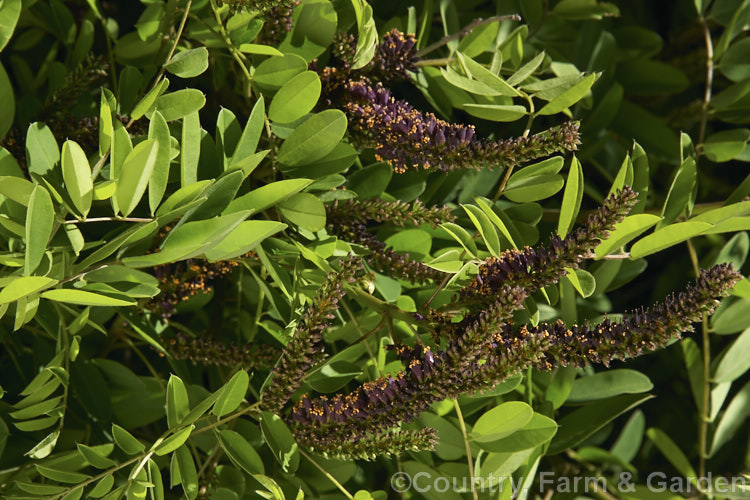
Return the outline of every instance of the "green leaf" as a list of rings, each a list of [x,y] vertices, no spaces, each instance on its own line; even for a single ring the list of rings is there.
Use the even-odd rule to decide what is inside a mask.
[[[155,105],[156,101],[167,89],[169,85],[169,80],[165,78],[155,87],[154,87],[136,104],[131,113],[131,119],[135,120],[139,119],[150,110]]]
[[[636,394],[651,390],[653,385],[647,376],[634,370],[626,369],[614,369],[597,373],[593,375],[578,378],[574,381],[567,401],[578,403],[599,400],[623,394]]]
[[[298,446],[291,432],[280,417],[270,412],[261,412],[261,428],[264,439],[279,463],[285,472],[292,474],[296,471],[299,465],[299,451]]]
[[[736,158],[743,152],[750,136],[750,129],[734,129],[718,132],[713,134],[708,137],[703,144],[703,149],[704,153],[708,159],[714,162],[726,162]]]
[[[281,146],[277,157],[278,161],[289,166],[298,166],[310,164],[324,157],[333,150],[341,140],[347,128],[347,119],[341,110],[328,109],[309,118],[294,130]]]
[[[585,406],[570,413],[559,421],[560,430],[552,442],[547,453],[551,455],[559,453],[575,446],[621,414],[650,399],[651,395],[622,395],[605,400],[600,400],[596,403]]]
[[[518,248],[506,224],[498,213],[497,214],[491,205],[491,201],[483,198],[475,198],[476,203],[482,210],[489,220],[499,229],[502,234],[514,248]]]
[[[274,92],[279,89],[288,81],[296,75],[306,70],[308,66],[306,60],[298,55],[294,54],[285,54],[281,56],[274,56],[267,59],[258,65],[252,79],[256,85],[266,92]]]
[[[608,196],[622,189],[626,185],[632,185],[633,176],[634,176],[632,159],[627,154],[623,161],[616,177],[609,191]]]
[[[45,484],[28,483],[17,481],[16,486],[25,492],[34,495],[41,495],[39,496],[59,494],[66,491],[69,489],[64,486]]]
[[[155,286],[159,286],[159,280],[150,274],[120,265],[113,264],[88,272],[85,276],[87,282],[98,282],[107,283],[124,281],[125,282],[140,283]]]
[[[161,113],[167,122],[174,121],[185,117],[201,109],[205,104],[206,100],[204,94],[200,91],[196,89],[184,89],[162,95],[155,100],[155,109]]]
[[[85,445],[78,443],[76,445],[78,451],[89,464],[99,469],[106,469],[116,464],[114,460],[108,458],[95,449]]]
[[[372,7],[364,0],[352,0],[352,5],[354,9],[357,22],[358,33],[357,40],[357,45],[352,64],[352,69],[360,69],[367,65],[372,59],[376,50],[378,41],[377,30],[373,14]]]
[[[518,401],[510,401],[501,404],[483,414],[476,422],[471,432],[471,436],[474,441],[480,443],[496,441],[509,435],[524,427],[532,419],[534,412],[532,408],[526,403]]]
[[[261,95],[254,105],[241,136],[236,146],[229,164],[229,168],[233,167],[238,163],[256,151],[258,144],[265,122],[265,108],[263,95]]]
[[[249,381],[249,377],[246,371],[240,369],[224,386],[222,391],[212,409],[213,414],[220,417],[232,412],[239,406],[244,399],[248,388]]]
[[[279,204],[279,209],[282,215],[293,224],[312,231],[319,231],[325,227],[326,219],[325,205],[315,196],[309,193],[297,193],[287,200]]]
[[[173,230],[163,245],[160,252],[139,256],[127,257],[122,260],[123,265],[133,267],[148,267],[190,258],[200,255],[219,243],[226,237],[244,220],[250,215],[250,211],[243,211],[205,220],[188,222]]]
[[[595,255],[599,259],[622,247],[634,239],[661,220],[661,217],[649,214],[638,214],[628,216],[621,222],[615,225],[615,229],[611,231],[607,239],[598,245],[595,250]]]
[[[537,70],[544,60],[546,55],[544,52],[541,52],[521,67],[512,75],[507,79],[507,83],[512,86],[520,84],[530,76]]]
[[[30,197],[35,187],[35,184],[21,177],[9,176],[0,176],[0,195],[12,200],[24,206],[28,206]]]
[[[716,428],[711,446],[710,456],[712,456],[723,446],[735,437],[740,428],[747,422],[747,416],[750,411],[750,381],[742,387],[742,388],[732,399],[725,410]]]
[[[477,443],[479,447],[487,451],[509,453],[534,448],[549,441],[556,434],[558,427],[555,421],[538,413],[533,413],[531,418],[524,426],[505,437],[494,441]]]
[[[4,137],[10,129],[14,121],[16,108],[16,104],[12,84],[4,67],[0,63],[0,99],[3,104],[3,108],[0,112],[0,138]],[[0,23],[2,20],[3,11],[0,10]],[[2,43],[2,33],[0,30],[0,43]],[[5,7],[6,1],[0,9]]]
[[[702,222],[694,222],[690,221],[670,225],[641,239],[632,246],[630,251],[631,259],[635,259],[643,257],[680,243],[711,229],[713,225]]]
[[[731,382],[743,375],[750,367],[750,358],[747,354],[750,350],[750,328],[747,328],[736,338],[723,354],[711,380],[715,383]]]
[[[14,32],[16,26],[19,19],[22,6],[22,0],[5,0],[0,7],[0,52],[4,49]]]
[[[0,291],[0,305],[10,303],[24,297],[40,291],[55,285],[58,281],[51,278],[40,276],[29,276],[25,277],[17,277],[4,286]]]
[[[549,115],[558,113],[573,105],[584,97],[598,77],[598,74],[590,74],[557,97],[549,101],[543,108],[537,112],[541,115]]]
[[[514,202],[521,203],[540,200],[551,197],[555,194],[563,187],[564,183],[563,177],[557,174],[547,175],[524,176],[513,178],[517,175],[523,173],[523,169],[510,177],[503,194],[504,196]]]
[[[186,115],[183,119],[181,138],[180,169],[180,175],[181,185],[184,189],[197,181],[197,172],[199,163],[201,143],[201,129],[198,111]]]
[[[116,180],[116,200],[122,214],[127,217],[135,208],[144,194],[157,161],[159,145],[156,139],[148,139],[135,146],[125,159],[119,176]]]
[[[484,212],[478,207],[471,205],[461,205],[464,209],[469,217],[472,221],[482,237],[488,249],[493,256],[498,257],[501,251],[500,242],[496,231],[492,223]]]
[[[649,438],[682,476],[694,483],[696,477],[696,473],[687,458],[678,446],[665,432],[657,428],[651,428],[646,431],[646,434]]]
[[[313,182],[309,179],[288,179],[267,184],[245,194],[233,200],[224,211],[224,215],[245,210],[258,213],[287,199],[301,191]]]
[[[641,410],[635,410],[625,424],[623,429],[615,442],[610,449],[611,453],[627,463],[631,462],[641,448],[641,443],[645,428],[645,416]]]
[[[40,297],[50,300],[80,305],[95,306],[107,306],[111,307],[126,306],[131,306],[136,304],[135,302],[127,301],[83,290],[69,289],[53,289],[42,293]]]
[[[199,48],[183,50],[175,54],[164,68],[171,73],[181,78],[193,78],[203,73],[208,67],[208,51],[204,46]]]
[[[270,119],[276,122],[283,123],[290,123],[302,117],[314,108],[320,96],[321,88],[321,83],[317,73],[310,71],[306,71],[295,76],[284,84],[275,95],[269,107],[268,114]]]
[[[175,375],[171,374],[167,385],[166,410],[168,426],[171,429],[176,427],[189,411],[189,404],[187,392],[183,381]]]
[[[76,142],[68,140],[63,144],[61,161],[63,177],[68,194],[75,207],[81,215],[85,218],[88,213],[91,206],[93,195],[93,182],[91,177],[92,173],[88,160],[83,150]]]
[[[551,13],[566,19],[576,20],[591,19],[601,19],[606,16],[619,16],[620,12],[617,6],[608,2],[600,2],[596,0],[562,0],[552,9]]]
[[[391,181],[393,174],[393,170],[391,166],[383,162],[379,162],[368,166],[351,174],[348,179],[348,188],[357,193],[358,198],[363,199],[377,198],[383,193]]]
[[[741,331],[750,326],[750,315],[747,314],[748,302],[746,299],[737,299],[733,297],[726,300],[726,305],[720,309],[711,317],[710,328],[712,332],[719,334],[735,333]]]
[[[566,277],[577,291],[583,298],[587,298],[593,294],[596,288],[596,280],[592,274],[582,269],[576,269],[566,268],[567,272]]]
[[[24,274],[28,276],[38,267],[47,249],[48,243],[52,235],[54,224],[54,207],[49,192],[40,185],[36,185],[29,199],[29,204],[26,218],[25,231],[26,248],[24,266]]]
[[[472,79],[461,75],[449,67],[446,69],[440,69],[442,75],[448,83],[454,86],[473,94],[483,96],[492,96],[509,95],[514,96],[516,95],[512,88],[510,94],[504,93],[505,89],[499,90],[488,85],[481,81]]]
[[[183,445],[174,452],[172,460],[179,475],[182,486],[186,496],[189,500],[193,500],[198,496],[199,485],[196,467],[191,453],[187,446]]]
[[[216,434],[222,448],[232,462],[249,474],[265,474],[265,469],[262,460],[258,454],[242,435],[232,430],[219,430]]]
[[[584,179],[581,165],[575,155],[572,158],[563,196],[557,231],[561,238],[565,237],[574,224],[580,210],[582,200],[584,185]]]
[[[472,59],[459,52],[457,52],[460,61],[463,65],[471,74],[471,76],[496,93],[495,95],[500,95],[510,97],[520,96],[521,94],[500,77]]]
[[[619,82],[623,85],[625,92],[632,94],[643,94],[654,95],[679,93],[691,84],[685,73],[673,65],[664,62],[648,59],[642,57],[618,63],[616,75]]]
[[[27,420],[22,422],[17,422],[13,424],[20,430],[24,432],[33,432],[48,428],[57,423],[60,417],[54,416],[44,417],[31,420]]]
[[[685,361],[685,365],[691,389],[697,407],[702,413],[703,409],[703,389],[705,381],[703,359],[702,354],[700,349],[691,338],[686,338],[681,341],[682,353]]]
[[[244,221],[219,243],[205,252],[205,257],[211,261],[228,260],[245,254],[257,246],[261,241],[278,232],[286,229],[287,225],[277,221],[255,220]]]
[[[750,39],[745,38],[730,45],[728,49],[723,55],[718,66],[722,73],[733,82],[739,82],[750,78],[750,62],[748,61],[747,54],[750,49]]]
[[[689,156],[682,164],[676,174],[668,194],[661,214],[663,219],[657,226],[657,230],[661,229],[674,221],[688,206],[697,178],[697,171],[695,159]]]
[[[467,252],[472,257],[476,257],[477,253],[476,243],[475,245],[472,235],[462,227],[451,222],[441,223],[440,227],[453,237]]]
[[[213,405],[221,394],[222,390],[223,389],[219,389],[204,399],[195,406],[190,411],[183,419],[183,423],[188,424],[192,424],[199,418],[205,414]]]
[[[171,158],[171,137],[169,127],[160,112],[156,111],[152,116],[150,122],[148,135],[149,139],[155,140],[158,146],[152,174],[148,180],[148,196],[150,212],[152,216],[162,200],[168,183]]]
[[[26,141],[26,149],[29,172],[44,175],[51,171],[60,160],[60,151],[54,136],[49,128],[43,123],[34,122],[30,124],[27,130]]]
[[[462,109],[471,115],[482,119],[500,122],[507,122],[514,121],[526,115],[528,110],[523,106],[519,105],[475,104],[467,103],[462,105]]]
[[[38,465],[35,466],[39,475],[57,482],[75,484],[82,482],[90,478],[89,476],[75,472],[60,470],[49,467]]]
[[[134,437],[126,430],[116,424],[112,424],[112,435],[115,442],[119,448],[129,455],[134,455],[140,453],[145,449],[145,445]]]
[[[158,456],[162,456],[174,451],[185,443],[190,436],[191,433],[195,427],[194,425],[190,425],[178,430],[168,437],[154,449],[154,453]]]
[[[96,485],[89,491],[88,496],[94,498],[100,498],[107,494],[111,490],[114,483],[114,475],[106,475],[96,483]]]
[[[278,47],[280,51],[286,54],[291,53],[297,54],[310,61],[321,55],[333,40],[336,31],[338,16],[330,0],[307,0],[299,5],[294,11],[292,29]]]

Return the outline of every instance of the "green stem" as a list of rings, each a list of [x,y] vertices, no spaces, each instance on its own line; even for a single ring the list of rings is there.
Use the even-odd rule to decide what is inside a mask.
[[[219,29],[219,34],[230,52],[242,71],[248,83],[253,79],[243,60],[245,57],[234,45],[228,35],[215,0],[210,0],[211,7]]]
[[[321,466],[308,454],[303,450],[299,449],[300,453],[306,458],[323,474],[349,499],[355,498],[336,479]]]
[[[472,453],[464,419],[457,399],[452,399],[456,413],[458,419],[464,442],[471,484],[471,491],[474,500],[478,500],[478,493],[474,484],[474,477],[475,477]]]
[[[699,428],[699,464],[698,477],[705,477],[706,469],[708,424],[710,419],[710,374],[711,354],[709,333],[707,319],[707,315],[703,315],[701,329],[703,361],[703,379],[702,404],[700,409]],[[691,240],[689,238],[686,242],[691,262],[696,277],[700,276],[700,268],[697,253]]]

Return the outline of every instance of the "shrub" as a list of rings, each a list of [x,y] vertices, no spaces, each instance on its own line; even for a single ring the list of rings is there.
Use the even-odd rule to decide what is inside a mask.
[[[0,1],[0,138],[0,316],[4,349],[0,354],[0,491],[3,498],[248,498],[465,496],[582,494],[543,478],[599,480],[612,495],[640,495],[667,462],[694,492],[722,494],[720,483],[700,481],[708,475],[735,476],[747,468],[746,433],[750,285],[741,273],[750,247],[750,181],[741,162],[750,161],[748,138],[747,4],[740,1],[690,2],[655,8],[575,0],[516,2],[431,2],[413,8],[396,2],[193,0],[126,2]],[[434,486],[404,488],[396,479],[420,474]],[[440,493],[437,478],[454,481]]]

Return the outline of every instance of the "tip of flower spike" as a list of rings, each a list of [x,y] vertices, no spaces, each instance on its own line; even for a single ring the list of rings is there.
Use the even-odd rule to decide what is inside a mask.
[[[743,275],[734,269],[731,263],[723,263],[714,266],[709,269],[701,269],[697,285],[707,286],[711,288],[717,287],[720,291],[720,295],[725,295],[740,281],[744,278]]]

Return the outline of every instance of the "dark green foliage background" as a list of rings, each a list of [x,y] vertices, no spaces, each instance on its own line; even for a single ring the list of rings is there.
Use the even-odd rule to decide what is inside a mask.
[[[368,259],[366,247],[334,237],[325,215],[336,199],[378,199],[448,206],[467,236],[462,242],[443,228],[370,225],[380,240],[454,279],[420,285],[378,273],[349,294],[325,334],[326,350],[344,362],[313,375],[296,394],[346,390],[402,367],[385,348],[393,337],[414,344],[409,315],[434,295],[434,306],[444,305],[476,274],[478,261],[512,247],[547,243],[549,234],[568,231],[624,184],[641,191],[637,217],[660,216],[587,262],[581,270],[531,299],[517,321],[582,323],[652,304],[685,287],[699,269],[730,261],[745,276],[750,245],[750,129],[750,0],[599,2],[595,0],[455,1],[305,0],[301,2],[206,1],[0,0],[0,494],[0,498],[82,498],[100,483],[103,498],[397,498],[388,481],[397,470],[461,478],[489,463],[519,462],[500,470],[516,479],[549,470],[559,477],[604,477],[612,486],[625,471],[640,485],[653,470],[677,476],[737,476],[750,469],[750,362],[750,285],[745,278],[695,332],[657,352],[610,366],[523,371],[495,394],[440,403],[405,428],[437,427],[440,443],[436,451],[411,451],[356,461],[331,458],[298,447],[282,420],[258,409],[265,379],[337,258],[351,251]],[[422,56],[410,80],[384,79],[395,97],[448,122],[473,127],[485,142],[536,134],[572,120],[579,123],[581,144],[574,155],[561,148],[515,168],[487,163],[482,168],[418,169],[394,174],[340,110],[347,104],[339,92],[327,94],[322,69],[337,62],[342,42],[363,66],[347,74],[352,81],[368,75],[371,52],[392,28],[417,35],[417,49],[439,45]],[[470,429],[487,413],[483,426],[518,437],[506,409],[520,405],[562,426],[525,449],[493,454]],[[539,65],[513,85],[514,97],[476,91],[483,74],[498,86],[538,56]],[[309,94],[289,103],[273,97],[279,92],[298,98],[303,89],[284,85],[313,62]],[[34,402],[61,400],[24,416],[22,398],[57,380],[53,389]],[[268,85],[268,60],[292,71],[274,85]],[[323,138],[302,125],[312,119],[340,130]],[[317,175],[334,148],[344,158],[324,175]],[[470,492],[427,493],[425,498],[472,498]],[[552,156],[543,175],[526,174],[546,156]],[[497,76],[467,70],[465,55]],[[536,481],[526,496],[544,498]],[[477,247],[476,256],[463,251],[467,238]],[[628,498],[654,498],[640,487]],[[93,202],[73,186],[93,188]],[[298,156],[289,153],[295,140],[304,143]],[[704,391],[709,391],[712,409],[703,408]],[[689,233],[698,219],[710,224]],[[402,498],[422,498],[410,490]]]

